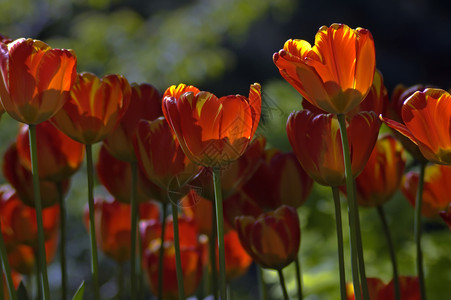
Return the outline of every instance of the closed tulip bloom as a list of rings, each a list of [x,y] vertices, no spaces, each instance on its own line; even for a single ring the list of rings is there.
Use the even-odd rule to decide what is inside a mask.
[[[208,92],[185,92],[180,97],[166,96],[163,100],[163,112],[165,117],[176,136],[187,157],[194,162],[203,166],[212,167],[223,167],[241,156],[248,146],[257,128],[261,112],[261,88],[259,84],[253,84],[250,88],[249,97],[238,95],[232,95],[219,98]],[[177,90],[176,86],[169,89]]]
[[[297,208],[305,202],[311,191],[313,186],[313,181],[304,170],[299,163],[294,153],[283,153],[275,149],[268,149],[262,154],[260,166],[254,174],[243,187],[243,191],[249,195],[253,200],[264,208],[272,210],[284,204]]]
[[[84,153],[84,145],[75,141],[64,134],[47,121],[41,123],[36,126],[37,145],[37,149],[39,177],[45,180],[59,182],[67,179],[75,173],[80,167],[83,161]],[[28,125],[23,125],[20,129],[19,133],[16,139],[17,148],[22,165],[31,171],[31,163],[29,141],[29,134]]]
[[[104,144],[100,147],[96,168],[97,177],[101,183],[114,198],[123,203],[130,203],[131,185],[131,164],[114,157],[106,148]],[[148,180],[145,174],[138,168],[137,185],[137,191],[136,196],[139,203],[145,202],[151,199],[161,201],[167,201],[166,192],[162,190],[154,183]]]
[[[451,201],[451,197],[448,186],[451,181],[451,166],[432,164],[434,165],[427,165],[425,169],[425,174],[422,199],[422,214],[427,217],[432,217],[437,216],[438,213],[446,208]],[[411,171],[404,175],[401,185],[402,192],[411,205],[415,206],[416,192],[417,192],[419,177],[419,172]]]
[[[391,135],[384,135],[378,139],[372,152],[364,169],[356,179],[357,200],[359,205],[371,207],[377,206],[386,203],[399,188],[403,177],[406,160],[404,153],[404,149],[400,143]]]
[[[361,28],[353,29],[343,24],[333,24],[329,27],[323,25],[316,34],[314,46],[304,40],[288,40],[284,45],[283,49],[273,55],[273,60],[283,77],[306,99],[312,104],[329,113],[336,114],[344,114],[356,107],[366,96],[372,84],[375,70],[375,51],[374,42],[371,34],[368,30]]]
[[[3,174],[7,181],[12,185],[20,199],[28,206],[35,207],[32,179],[32,172],[21,164],[18,151],[15,143],[13,143],[6,150],[3,157]],[[57,203],[60,196],[57,182],[39,179],[39,180],[42,203],[43,208],[51,206]],[[69,180],[67,179],[62,181],[62,189],[64,196],[68,192],[69,186]]]
[[[449,132],[451,117],[451,95],[446,91],[439,89],[427,88],[423,92],[417,91],[404,102],[401,113],[404,124],[386,118],[382,118],[387,125],[409,138],[413,142],[418,145],[419,149],[425,158],[430,161],[441,164],[451,164],[451,136]]]
[[[180,188],[186,187],[185,195],[190,189],[185,185],[199,173],[199,166],[195,164],[187,158],[178,141],[164,118],[161,117],[151,121],[140,120],[134,145],[139,167],[147,177],[150,180],[154,182],[161,188],[166,191],[179,191]],[[178,200],[184,195],[181,195]]]
[[[287,122],[287,132],[288,138],[295,154],[303,168],[315,181],[322,185],[331,186],[339,186],[345,184],[345,170],[343,156],[341,137],[337,118],[331,114],[317,114],[309,110],[305,109],[301,111],[291,113]],[[380,126],[380,121],[374,112],[363,111],[356,114],[348,121],[347,131],[350,149],[352,173],[355,178],[364,168],[376,142]]]
[[[133,140],[135,137],[139,122],[142,119],[151,121],[163,115],[161,105],[161,96],[156,88],[149,84],[131,84],[131,95],[130,104],[126,112],[116,128],[112,131],[104,141],[106,147],[110,153],[118,159],[129,162],[133,162],[137,160],[135,154],[133,146]]]
[[[84,144],[93,144],[106,138],[109,133],[115,128],[127,110],[130,101],[131,93],[131,89],[127,80],[122,76],[113,74],[98,78],[93,73],[86,72],[78,75],[75,83],[71,90],[69,99],[63,107],[50,121],[61,131],[73,139]]]
[[[43,41],[21,38],[9,43],[0,43],[0,70],[1,74],[0,83],[0,96],[3,107],[11,117],[20,122],[30,124],[37,124],[47,120],[60,110],[69,98],[69,92],[75,81],[77,60],[75,54],[72,50],[58,49],[53,49]]]
[[[235,218],[241,216],[251,216],[255,218],[259,218],[257,217],[264,212],[262,205],[258,203],[246,193],[241,190],[223,200],[223,211],[225,223],[226,225],[236,229]]]
[[[266,268],[281,270],[296,259],[300,244],[300,228],[299,219],[296,210],[288,206],[284,205],[274,211],[262,214],[257,218],[250,216],[240,216],[235,219],[236,228],[242,245],[249,255],[253,258],[255,262]]]

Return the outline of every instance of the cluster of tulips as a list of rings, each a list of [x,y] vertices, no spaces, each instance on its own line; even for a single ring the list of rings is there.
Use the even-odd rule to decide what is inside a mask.
[[[228,299],[227,287],[230,280],[244,275],[253,261],[258,265],[261,299],[268,299],[260,267],[277,270],[284,299],[289,299],[283,273],[284,268],[294,262],[297,270],[297,298],[303,299],[299,254],[301,235],[298,211],[307,199],[315,182],[331,188],[335,209],[339,273],[340,299],[426,299],[421,246],[421,213],[428,217],[440,215],[451,228],[451,202],[444,188],[451,179],[451,136],[449,131],[451,116],[451,95],[443,90],[419,85],[408,88],[399,85],[389,98],[380,70],[376,69],[374,41],[369,31],[361,28],[352,29],[342,23],[319,28],[313,47],[305,40],[288,40],[282,48],[272,58],[282,77],[304,97],[300,110],[291,114],[287,122],[287,135],[294,152],[286,153],[266,146],[265,137],[257,131],[262,108],[260,84],[251,84],[248,96],[232,95],[219,98],[213,94],[185,84],[172,85],[162,94],[149,84],[130,84],[124,76],[113,74],[100,78],[89,72],[77,73],[75,53],[71,50],[53,49],[42,41],[21,38],[14,41],[2,36],[0,46],[0,108],[22,124],[16,139],[4,153],[3,174],[9,183],[0,189],[0,249],[5,285],[0,284],[2,298],[17,299],[17,289],[23,293],[22,277],[37,273],[36,294],[46,300],[52,298],[67,299],[66,234],[65,200],[71,176],[78,171],[86,155],[88,200],[84,220],[90,237],[93,298],[101,299],[97,247],[120,265],[130,261],[130,292],[125,299],[141,299],[145,288],[139,282],[144,270],[150,292],[160,299],[183,299],[196,293],[200,287],[215,299]],[[415,236],[417,252],[417,277],[398,275],[395,255],[383,206],[400,187],[405,196],[415,207]],[[386,284],[379,279],[366,276],[358,205],[377,208],[382,222],[393,267],[393,280]],[[345,196],[348,209],[352,280],[346,283],[340,192]],[[47,266],[59,248],[61,261],[61,296],[50,292]],[[94,197],[94,173],[111,197]],[[407,158],[414,160],[420,170],[404,174]],[[383,122],[393,129],[393,134],[378,135]],[[94,165],[92,144],[103,142]],[[83,299],[83,283],[73,299]],[[124,297],[118,287],[118,298]]]

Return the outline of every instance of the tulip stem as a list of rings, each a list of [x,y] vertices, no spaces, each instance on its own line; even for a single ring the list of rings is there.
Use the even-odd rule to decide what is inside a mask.
[[[285,281],[282,269],[281,268],[278,272],[280,283],[282,289],[284,300],[289,300],[289,298],[285,283]]]
[[[423,257],[421,245],[421,234],[422,232],[421,228],[422,224],[421,215],[422,201],[424,182],[426,162],[421,162],[420,166],[420,170],[418,186],[416,198],[415,211],[414,231],[417,253],[417,269],[420,287],[421,299],[426,300],[425,280],[424,276],[423,261]]]
[[[10,298],[10,299],[15,300],[17,300],[17,296],[13,281],[12,279],[11,270],[8,259],[7,252],[4,241],[2,232],[1,223],[0,221],[0,252],[1,256],[0,271],[1,269],[1,265],[3,265],[3,269],[5,270],[6,275],[6,279],[8,287]],[[1,282],[2,287],[3,289],[3,282]],[[4,293],[2,290],[2,295],[3,297]]]
[[[261,266],[257,265],[256,266],[257,270],[257,274],[259,285],[260,295],[260,299],[264,300],[268,300],[268,296],[267,294],[266,287],[263,275],[263,270]]]
[[[222,300],[227,300],[226,285],[226,269],[225,260],[224,237],[224,228],[223,209],[222,196],[221,181],[220,168],[213,168],[213,177],[215,197],[216,214],[217,226],[217,235],[219,258],[220,292],[221,297],[219,298]]]
[[[124,267],[123,263],[118,263],[117,285],[118,290],[115,298],[118,300],[121,300],[123,296],[124,280]]]
[[[130,267],[130,272],[131,294],[131,299],[137,299],[137,291],[136,256],[136,244],[137,234],[138,206],[136,194],[137,192],[137,162],[130,162],[131,170],[131,195],[130,199],[131,205],[131,244]]]
[[[178,287],[179,299],[181,300],[185,300],[184,291],[183,276],[181,259],[180,248],[179,236],[178,213],[178,208],[176,204],[172,203],[173,228],[174,234],[174,247],[175,249],[176,267],[177,283]]]
[[[42,300],[42,296],[43,292],[42,287],[42,277],[40,276],[41,272],[41,269],[39,259],[37,259],[36,262],[36,282],[34,282],[38,285],[36,285],[37,289],[37,298],[38,300]],[[34,255],[37,256],[37,254],[38,253],[34,252]]]
[[[360,291],[359,265],[357,241],[357,205],[355,195],[354,183],[352,173],[349,147],[346,126],[345,114],[337,114],[341,136],[345,170],[345,174],[347,195],[350,238],[351,260],[351,265],[354,291]],[[360,292],[356,292],[355,295],[356,300],[361,300],[362,296]],[[363,290],[363,283],[367,280],[363,280],[362,284],[362,288],[364,299],[368,300],[368,297],[365,297],[366,294]]]
[[[66,211],[64,197],[62,182],[57,182],[56,184],[58,192],[58,196],[60,208],[60,260],[62,288],[62,299],[65,300],[67,299],[67,279],[66,256]]]
[[[85,144],[86,151],[87,165],[88,193],[88,197],[90,233],[91,255],[91,270],[93,278],[94,298],[96,300],[100,300],[99,280],[98,275],[98,257],[96,240],[95,221],[94,195],[93,190],[94,183],[93,172],[92,144]]]
[[[211,277],[210,281],[211,285],[211,289],[213,294],[213,299],[216,300],[218,299],[218,293],[217,276],[217,272],[216,249],[216,210],[215,203],[212,203],[212,224],[211,235],[209,241],[209,252],[211,271]]]
[[[338,249],[338,261],[339,265],[340,283],[340,290],[341,300],[347,300],[346,289],[346,278],[345,274],[344,251],[344,245],[343,241],[342,222],[341,209],[339,191],[338,187],[332,187],[332,191],[333,195],[335,212],[336,226],[337,237]]]
[[[386,217],[385,212],[382,205],[378,205],[377,208],[378,213],[381,221],[384,233],[386,238],[393,269],[394,294],[396,300],[400,300],[401,299],[400,292],[399,280],[397,267],[396,256],[394,249],[394,247]]]
[[[46,261],[45,240],[43,225],[42,209],[42,205],[40,191],[40,185],[38,169],[38,165],[36,133],[36,124],[29,124],[29,133],[30,151],[32,172],[33,186],[34,197],[36,213],[37,228],[38,234],[38,259],[40,262],[41,268],[42,282],[45,300],[50,299],[50,292],[47,271]]]
[[[167,210],[168,204],[166,203],[162,203],[162,210],[161,233],[160,250],[159,254],[158,271],[158,299],[160,300],[162,299],[163,283],[163,271],[164,249],[164,242],[165,238],[166,220]]]
[[[137,250],[139,266],[138,271],[138,299],[143,299],[144,295],[143,275],[142,260],[142,240],[141,235],[139,231],[139,227],[138,225],[137,242],[138,252]]]
[[[357,204],[356,205],[356,215],[355,213],[356,221],[356,235],[357,245],[358,263],[360,275],[363,297],[365,299],[369,299],[369,292],[366,277],[363,252],[363,247],[361,235],[361,228],[360,223],[359,208]],[[356,187],[354,179],[353,178],[354,194],[355,196],[356,194]]]
[[[297,256],[295,260],[296,274],[297,283],[298,291],[298,299],[301,300],[303,299],[302,285],[302,281],[301,266],[299,256]]]

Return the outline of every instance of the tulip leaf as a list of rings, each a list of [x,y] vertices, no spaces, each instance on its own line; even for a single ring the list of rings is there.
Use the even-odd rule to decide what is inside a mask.
[[[21,281],[18,287],[17,292],[17,299],[20,300],[30,300],[28,293],[24,284],[23,281]]]
[[[85,287],[85,281],[83,281],[74,295],[72,299],[73,300],[82,300],[83,298],[84,291]]]

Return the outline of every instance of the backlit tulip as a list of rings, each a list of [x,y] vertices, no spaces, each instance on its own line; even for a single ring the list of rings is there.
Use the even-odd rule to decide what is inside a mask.
[[[212,201],[208,200],[201,196],[193,190],[190,190],[187,195],[182,198],[181,203],[183,213],[189,218],[193,219],[197,226],[200,233],[211,237],[212,227],[213,205]]]
[[[407,137],[416,144],[418,145],[419,149],[425,158],[430,161],[441,164],[451,164],[451,136],[449,131],[451,118],[451,96],[448,92],[439,89],[427,88],[423,92],[417,91],[404,102],[401,113],[404,124],[383,117],[384,122],[389,126]]]
[[[154,182],[161,188],[166,191],[180,192],[177,201],[190,190],[186,185],[191,180],[199,173],[199,166],[195,164],[188,159],[180,146],[178,141],[164,118],[160,117],[152,121],[140,120],[134,145],[139,167],[147,177],[150,180]],[[181,190],[185,187],[184,191]]]
[[[100,182],[108,191],[112,195],[119,201],[125,203],[130,203],[131,185],[131,167],[130,163],[119,160],[109,153],[104,144],[100,148],[96,166],[97,176]],[[157,185],[147,179],[147,178],[140,169],[138,169],[137,184],[137,191],[136,196],[139,203],[147,201],[151,199],[161,201],[167,201],[166,191],[162,191]]]
[[[294,153],[283,153],[275,149],[270,149],[265,151],[261,157],[261,162],[259,168],[243,187],[243,191],[247,193],[251,198],[263,208],[270,209],[275,209],[283,204],[297,208],[303,204],[307,199],[313,186],[313,181],[304,170],[299,163]]]
[[[219,98],[208,92],[186,92],[178,97],[172,96],[166,96],[163,100],[163,112],[187,157],[194,162],[207,167],[223,167],[241,156],[248,146],[258,126],[261,110],[261,87],[257,83],[250,86],[249,98],[239,95],[232,95]],[[174,85],[170,90],[179,90]]]
[[[142,119],[151,121],[163,115],[161,105],[161,96],[156,88],[149,84],[131,84],[131,95],[130,104],[126,112],[116,128],[112,131],[104,141],[106,147],[110,153],[118,159],[123,161],[132,162],[136,161],[136,158],[133,146],[133,140],[136,135],[139,121]]]
[[[336,114],[347,113],[359,104],[367,94],[371,86],[375,70],[375,51],[374,42],[371,34],[368,30],[361,28],[353,29],[343,24],[333,24],[329,27],[323,25],[316,34],[314,46],[304,40],[288,40],[284,45],[283,49],[273,55],[273,60],[283,77],[306,99],[314,105],[329,113]]]
[[[37,145],[37,149],[39,177],[45,180],[59,182],[67,179],[75,173],[80,167],[83,161],[84,153],[84,146],[68,137],[52,125],[49,121],[40,123],[36,127]],[[22,125],[16,140],[17,148],[22,165],[31,171],[31,163],[29,141],[29,134],[28,125]]]
[[[451,182],[451,166],[432,164],[434,165],[427,165],[425,169],[425,174],[422,199],[422,214],[427,217],[435,217],[440,211],[444,210],[451,201],[451,196],[449,192],[449,185]],[[415,202],[419,178],[419,172],[412,171],[404,175],[401,186],[402,192],[408,201],[415,207]]]
[[[301,165],[310,177],[320,184],[328,186],[339,186],[345,184],[345,172],[341,136],[337,118],[331,114],[317,114],[309,110],[304,110],[291,113],[287,122],[287,135],[294,152]],[[356,114],[348,121],[347,130],[351,157],[352,173],[355,178],[362,171],[369,157],[376,142],[380,126],[380,122],[374,112],[363,111]]]
[[[253,258],[255,262],[266,268],[281,270],[296,259],[300,244],[300,228],[299,219],[296,210],[288,206],[284,205],[274,211],[262,214],[256,218],[249,216],[240,216],[235,219],[236,228],[242,245],[249,255]]]
[[[225,234],[224,239],[225,254],[226,268],[226,277],[228,281],[239,277],[245,274],[250,266],[253,260],[249,255],[244,249],[239,239],[238,234],[235,230],[231,230]],[[215,257],[218,258],[218,253]],[[216,267],[219,268],[219,265]]]
[[[368,277],[366,278],[368,289],[368,293],[371,300],[382,300],[384,295],[384,290],[386,286],[384,282],[381,279],[377,278]],[[347,283],[346,288],[347,300],[354,300],[355,298],[355,292],[354,287],[352,283]]]
[[[367,282],[370,300],[392,300],[396,299],[394,292],[394,281],[392,280],[386,285],[381,279],[369,277],[367,278]],[[400,288],[400,296],[402,300],[420,300],[420,289],[419,282],[417,277],[403,276],[399,276]],[[347,285],[347,300],[355,300],[355,293],[353,285],[349,282]]]
[[[26,204],[32,207],[35,207],[32,179],[32,173],[20,163],[19,155],[17,150],[16,143],[12,143],[6,150],[3,157],[3,174],[7,180],[15,189],[20,199]],[[40,180],[40,191],[43,207],[48,207],[53,205],[58,202],[59,197],[58,184],[52,181],[44,180]],[[62,184],[64,196],[67,192],[69,187],[69,180],[65,179]]]
[[[6,44],[0,42],[0,70],[1,74],[0,83],[0,96],[2,104],[7,113],[13,118],[20,122],[30,124],[37,124],[47,120],[60,110],[69,98],[69,92],[76,79],[76,56],[72,50],[58,49],[53,49],[43,41],[22,38]]]
[[[404,154],[404,149],[400,143],[393,137],[389,135],[384,135],[378,139],[372,152],[364,169],[355,180],[356,184],[357,198],[359,205],[372,207],[381,205],[388,201],[400,186],[406,162]]]
[[[69,99],[63,107],[50,121],[61,131],[73,139],[84,144],[93,144],[106,138],[109,133],[114,129],[127,110],[130,101],[131,89],[127,80],[122,76],[113,74],[98,78],[93,73],[86,72],[78,75],[75,83],[71,90]]]

